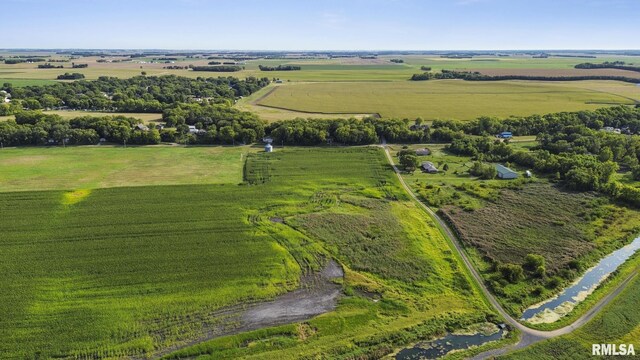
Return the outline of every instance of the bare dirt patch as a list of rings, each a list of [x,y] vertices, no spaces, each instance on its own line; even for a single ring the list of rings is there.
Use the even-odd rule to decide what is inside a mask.
[[[299,289],[282,295],[270,301],[239,305],[223,308],[208,315],[206,319],[194,319],[194,321],[202,322],[206,334],[199,339],[166,349],[157,355],[158,357],[198,343],[220,337],[263,328],[287,324],[302,321],[333,310],[337,305],[338,301],[342,294],[342,286],[336,281],[344,276],[344,272],[341,266],[333,260],[329,260],[321,272],[308,274],[302,277]],[[161,338],[163,334],[158,334]]]

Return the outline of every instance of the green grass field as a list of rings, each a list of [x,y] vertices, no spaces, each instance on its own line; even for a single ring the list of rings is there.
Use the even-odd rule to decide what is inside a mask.
[[[145,357],[174,345],[201,338],[217,319],[209,314],[224,305],[269,298],[296,287],[300,273],[319,268],[322,254],[329,254],[345,266],[344,297],[335,311],[304,323],[221,338],[187,349],[181,353],[271,357],[276,349],[280,358],[299,358],[300,354],[386,354],[409,343],[482,320],[491,313],[461,265],[432,221],[403,193],[380,148],[297,149],[277,149],[275,153],[253,153],[247,148],[177,148],[150,147],[136,148],[81,147],[63,149],[5,149],[0,155],[3,190],[0,195],[2,237],[0,259],[3,276],[0,282],[1,353],[7,358],[42,357]],[[273,216],[283,218],[284,224],[268,221]],[[202,173],[203,177],[190,183],[194,173]],[[382,300],[374,302],[369,294]]]
[[[247,154],[258,150],[251,147],[185,147],[160,145],[151,147],[128,147],[96,146],[37,148],[6,148],[0,152],[0,191],[54,190],[59,189],[86,189],[131,186],[193,184],[239,184],[242,180],[242,160]]]
[[[604,106],[618,104],[631,104],[635,102],[628,98],[629,92],[618,96],[616,88],[608,92],[594,90],[580,83],[561,83],[514,81],[492,82],[467,82],[459,80],[443,80],[423,82],[384,82],[368,83],[362,82],[285,84],[257,102],[258,105],[289,110],[317,113],[379,113],[382,117],[411,118],[422,117],[427,120],[438,119],[450,119],[467,120],[482,116],[507,117],[513,115],[543,114],[552,112],[594,109]],[[640,99],[640,89],[630,84],[621,84],[619,88],[635,93],[635,98]]]

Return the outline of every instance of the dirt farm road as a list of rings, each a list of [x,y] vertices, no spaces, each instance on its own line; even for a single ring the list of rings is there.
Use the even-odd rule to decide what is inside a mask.
[[[573,323],[565,327],[550,331],[542,331],[529,328],[518,321],[506,312],[493,295],[485,285],[483,280],[469,259],[456,236],[452,232],[448,224],[444,221],[430,208],[419,199],[404,180],[399,169],[395,164],[385,141],[384,140],[381,146],[384,150],[388,161],[396,174],[402,186],[410,197],[420,205],[439,225],[444,232],[445,236],[448,237],[487,299],[500,315],[514,328],[518,329],[521,333],[521,337],[518,343],[495,349],[484,352],[472,357],[472,359],[483,359],[492,358],[513,351],[524,348],[528,346],[546,339],[549,339],[568,334],[585,324],[595,317],[611,300],[615,298],[638,273],[637,270],[626,278],[612,291]]]

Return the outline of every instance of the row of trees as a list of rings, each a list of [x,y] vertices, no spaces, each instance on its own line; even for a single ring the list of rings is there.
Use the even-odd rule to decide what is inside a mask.
[[[350,145],[359,145],[376,143],[378,139],[374,125],[357,119],[346,119],[325,120],[315,119],[298,119],[276,122],[269,125],[266,132],[273,138],[275,143],[281,143],[291,145],[317,145],[326,143],[330,140],[338,143]]]
[[[46,63],[44,64],[40,64],[36,67],[39,69],[54,69],[63,68],[63,65],[54,65],[50,63]]]
[[[465,122],[450,120],[433,120],[432,125],[432,134],[438,129],[446,129],[456,133],[463,133],[473,135],[483,135],[492,136],[504,131],[511,131],[515,136],[537,135],[541,133],[557,133],[565,127],[573,125],[583,125],[594,130],[598,130],[608,127],[619,128],[626,132],[635,134],[640,132],[640,108],[634,108],[626,106],[616,106],[603,108],[592,111],[562,112],[543,115],[535,115],[502,119],[491,117],[480,117],[474,120]]]
[[[243,69],[239,66],[231,65],[217,65],[213,66],[190,66],[190,67],[193,71],[212,72],[235,72],[240,71]]]
[[[631,71],[640,72],[640,67],[636,66],[631,66],[622,61],[613,61],[615,62],[592,63],[583,63],[575,65],[575,69],[600,69],[607,68],[624,70]]]
[[[235,98],[248,95],[269,84],[269,79],[250,77],[244,80],[231,77],[207,78],[200,77],[192,79],[170,75],[172,76],[148,77],[141,76],[128,79],[120,79],[112,77],[101,77],[97,80],[91,81],[80,81],[39,86],[15,87],[8,83],[4,84],[1,89],[11,94],[12,101],[21,103],[24,109],[33,110],[59,107],[64,106],[71,109],[84,110],[98,110],[128,112],[160,112],[177,104],[196,101],[204,101],[211,103],[232,104]]]
[[[473,72],[449,70],[442,70],[442,73],[432,73],[428,72],[420,74],[413,74],[410,80],[415,81],[422,81],[434,79],[460,79],[468,81],[493,81],[516,80],[551,81],[570,81],[593,80],[607,80],[620,81],[632,83],[640,83],[640,79],[621,76],[599,75],[569,76],[541,76],[519,75],[488,75],[477,72]]]
[[[139,125],[141,120],[121,116],[109,117],[83,117],[70,120],[66,120],[57,115],[51,115],[33,111],[26,111],[16,114],[15,120],[0,122],[0,141],[5,146],[61,144],[72,144],[77,145],[96,144],[102,138],[109,142],[145,145],[150,144],[156,144],[160,142],[160,135],[157,129],[147,129]]]
[[[269,66],[259,65],[259,69],[262,71],[297,71],[301,70],[301,66],[287,65],[280,65],[273,67],[274,66]]]
[[[44,62],[47,60],[43,58],[23,58],[19,57],[21,58],[9,58],[4,60],[5,65],[6,64],[14,64],[27,63]]]
[[[58,75],[57,78],[59,80],[78,80],[86,78],[84,77],[86,76],[80,73],[64,73],[66,74]]]
[[[265,136],[265,130],[266,122],[262,121],[254,114],[247,112],[240,111],[234,108],[221,104],[189,103],[191,104],[180,104],[163,112],[163,119],[168,127],[176,127],[177,129],[172,140],[169,130],[164,134],[163,141],[184,141],[184,136],[188,137],[187,142],[205,144],[228,144],[243,143],[248,144],[253,143]],[[188,134],[188,125],[193,125],[200,131],[195,134]]]

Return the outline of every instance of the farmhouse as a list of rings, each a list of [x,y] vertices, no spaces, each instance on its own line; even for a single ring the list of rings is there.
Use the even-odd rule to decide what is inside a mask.
[[[188,129],[189,133],[193,134],[198,133],[198,128],[197,130],[196,126],[192,125],[188,125]]]
[[[432,162],[426,161],[424,162],[422,162],[421,167],[422,168],[424,172],[431,173],[437,173],[438,171],[438,170]]]
[[[502,132],[496,136],[499,138],[504,139],[509,139],[513,137],[512,133],[510,132],[504,131],[506,132]]]
[[[431,155],[429,154],[431,153],[430,149],[425,148],[421,148],[416,150],[416,155],[421,156]]]
[[[514,171],[502,165],[498,164],[497,163],[496,168],[498,174],[498,178],[503,179],[516,179],[519,175]]]

